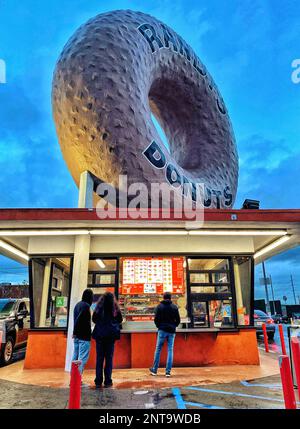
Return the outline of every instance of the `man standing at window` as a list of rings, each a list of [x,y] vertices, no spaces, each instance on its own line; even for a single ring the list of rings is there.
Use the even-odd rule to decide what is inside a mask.
[[[78,367],[81,374],[82,374],[89,357],[91,341],[91,313],[90,308],[93,302],[93,291],[90,289],[85,289],[83,293],[81,301],[77,303],[74,309],[74,327],[73,331],[74,347],[74,352],[72,360],[80,360],[82,364]]]
[[[156,308],[155,313],[155,317],[154,322],[158,329],[158,334],[153,366],[150,370],[151,375],[156,376],[159,365],[160,359],[161,350],[166,339],[168,346],[168,352],[166,370],[166,377],[170,377],[173,361],[173,352],[176,328],[180,323],[180,317],[178,309],[176,305],[172,303],[171,298],[171,292],[165,292],[163,296],[163,300]]]

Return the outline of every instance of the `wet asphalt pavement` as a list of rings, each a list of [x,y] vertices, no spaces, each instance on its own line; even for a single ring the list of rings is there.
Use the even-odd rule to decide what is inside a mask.
[[[81,408],[86,409],[197,409],[205,408],[212,409],[283,409],[284,405],[279,376],[274,376],[254,381],[223,384],[193,386],[181,388],[144,390],[126,389],[111,389],[95,390],[88,387],[82,387]],[[16,409],[20,408],[39,409],[63,409],[68,407],[68,389],[62,388],[50,388],[19,384],[0,380],[0,389],[1,393],[0,408]]]
[[[181,388],[155,389],[112,389],[94,390],[87,386],[82,388],[81,408],[90,409],[202,409],[280,409],[284,407],[281,384],[279,375],[262,379],[222,384],[192,386]],[[64,388],[50,388],[16,383],[0,380],[0,408],[7,408],[60,409],[67,408],[69,390]],[[277,360],[281,350],[279,336],[277,328],[274,341],[268,341],[272,358]],[[24,359],[25,349],[20,349],[14,355],[13,361]],[[288,348],[287,327],[284,324],[284,332],[286,340],[286,345]],[[264,350],[263,338],[259,337],[259,348]]]

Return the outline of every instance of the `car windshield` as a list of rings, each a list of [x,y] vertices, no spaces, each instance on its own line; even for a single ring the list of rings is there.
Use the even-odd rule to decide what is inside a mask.
[[[3,316],[9,315],[13,309],[14,307],[15,302],[10,300],[0,300],[0,317]]]
[[[255,310],[255,314],[260,317],[268,317],[268,315],[262,311],[258,310]]]

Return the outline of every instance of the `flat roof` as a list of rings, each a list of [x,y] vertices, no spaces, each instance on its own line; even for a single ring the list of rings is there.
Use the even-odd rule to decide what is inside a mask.
[[[113,219],[117,221],[124,220],[133,221],[126,219],[125,213],[125,209],[116,209],[116,217],[108,220],[99,220],[96,209],[74,208],[39,208],[35,209],[31,208],[18,208],[14,209],[0,209],[0,222],[17,221],[94,221],[108,222]],[[241,209],[204,209],[204,222],[274,222],[278,223],[283,222],[300,223],[300,209],[261,209],[257,210]],[[158,213],[157,219],[152,217],[150,210],[142,210],[144,217],[135,221],[164,221],[177,220],[181,217],[182,211],[170,210],[170,216],[166,218],[164,210],[164,218],[162,209],[155,209],[155,213]],[[183,214],[181,221],[186,221],[190,220],[188,216]]]
[[[57,230],[68,231],[68,235],[77,235],[81,232],[93,235],[94,230],[109,235],[115,233],[120,234],[121,230],[127,235],[134,234],[134,230],[142,235],[144,230],[151,234],[156,230],[173,235],[180,233],[212,236],[227,235],[247,235],[252,237],[255,252],[259,252],[267,246],[271,246],[266,255],[256,257],[257,263],[300,244],[300,209],[265,209],[256,210],[234,209],[205,209],[203,213],[203,222],[198,223],[190,218],[191,213],[185,213],[182,217],[182,211],[171,210],[168,214],[165,209],[155,209],[151,214],[151,210],[141,210],[142,216],[136,219],[128,219],[126,209],[116,209],[115,217],[103,220],[99,218],[96,209],[71,208],[66,209],[60,208],[47,208],[31,209],[0,209],[0,252],[11,257],[9,252],[4,249],[6,243],[21,251],[26,251],[30,237],[34,235],[41,235],[46,231],[54,235],[65,235],[56,233]]]

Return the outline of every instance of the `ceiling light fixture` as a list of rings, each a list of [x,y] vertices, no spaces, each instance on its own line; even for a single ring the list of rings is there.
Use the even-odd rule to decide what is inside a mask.
[[[13,246],[7,243],[2,240],[0,240],[0,247],[17,256],[27,261],[29,261],[29,256],[25,253],[17,249]]]
[[[57,236],[78,235],[88,235],[90,231],[86,230],[74,230],[70,229],[62,230],[53,230],[49,229],[47,230],[0,230],[0,235],[3,236]]]
[[[268,245],[263,248],[255,253],[254,256],[255,259],[269,252],[275,248],[279,246],[289,240],[292,237],[289,235],[285,235],[287,236],[282,237]]]
[[[106,267],[106,266],[102,259],[96,259],[97,264],[103,269],[107,268]]]

